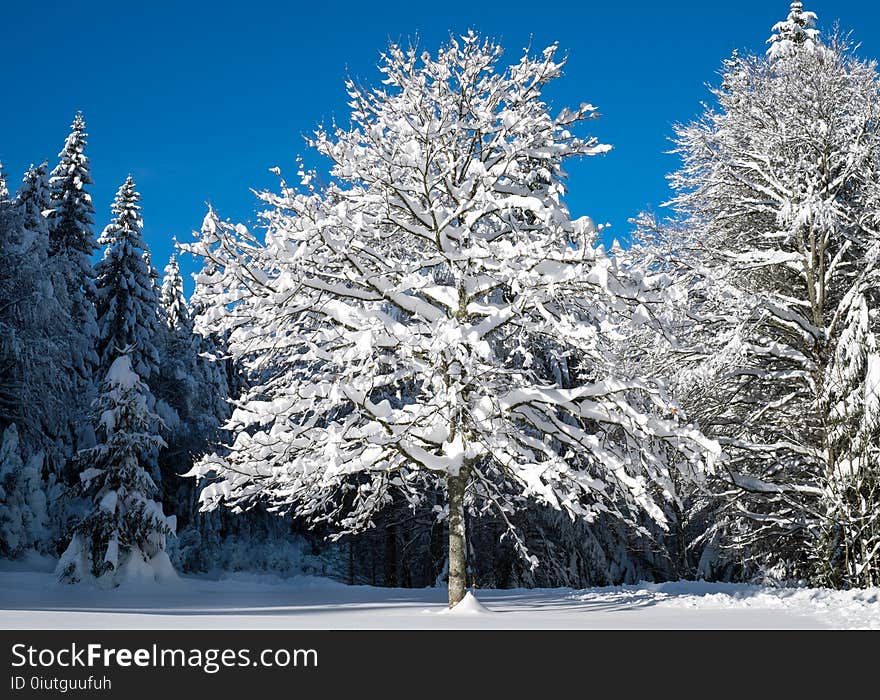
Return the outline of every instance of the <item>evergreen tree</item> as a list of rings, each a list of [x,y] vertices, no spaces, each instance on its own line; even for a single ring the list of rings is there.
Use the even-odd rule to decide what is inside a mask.
[[[161,309],[166,326],[170,329],[187,333],[192,333],[192,324],[183,286],[183,280],[176,254],[172,254],[165,268],[161,289]]]
[[[176,255],[172,255],[166,267],[161,288],[159,314],[161,321],[161,362],[160,375],[157,384],[157,396],[169,405],[175,412],[174,420],[175,424],[188,422],[192,414],[192,405],[200,388],[195,373],[195,339],[186,300],[183,291],[183,284]]]
[[[797,0],[791,3],[790,13],[786,19],[774,25],[772,35],[767,43],[771,45],[767,53],[771,60],[787,55],[791,55],[794,51],[803,50],[809,51],[821,50],[821,42],[819,38],[819,31],[814,27],[817,17],[816,13],[804,11],[802,2]]]
[[[85,188],[93,183],[90,173],[89,161],[84,152],[87,144],[87,134],[85,130],[85,122],[81,113],[77,113],[71,126],[71,131],[59,156],[60,161],[52,173],[50,184],[53,188],[52,197],[54,206],[52,214],[53,225],[51,239],[52,243],[51,254],[67,256],[79,274],[71,279],[72,290],[88,285],[82,281],[92,279],[92,268],[87,259],[97,250],[92,234],[94,210],[90,194]]]
[[[40,251],[39,261],[44,264],[48,256],[49,240],[49,222],[47,216],[51,210],[51,191],[47,174],[48,166],[45,161],[38,166],[30,166],[23,179],[22,185],[17,194],[16,201],[18,209],[19,223],[24,230],[34,233],[38,232],[44,235],[38,243]]]
[[[71,313],[75,320],[80,323],[86,341],[94,337],[94,312],[90,300],[94,290],[94,272],[91,259],[97,248],[92,229],[94,211],[91,196],[85,187],[92,184],[88,159],[85,155],[86,140],[85,123],[81,113],[77,113],[71,127],[71,131],[59,156],[60,162],[52,172],[50,180],[52,207],[50,218],[50,256],[61,258],[59,262],[65,278]],[[82,353],[84,360],[91,355],[86,349]]]
[[[107,370],[122,348],[129,348],[134,370],[147,382],[157,374],[159,358],[156,346],[158,300],[154,280],[154,272],[149,260],[147,247],[143,239],[140,199],[130,175],[118,191],[111,209],[114,216],[99,238],[99,243],[105,246],[103,258],[96,266],[97,351],[101,367]]]
[[[16,328],[6,339],[18,339],[17,366],[6,373],[7,380],[12,380],[17,388],[18,405],[13,418],[23,430],[29,442],[35,441],[34,449],[43,449],[57,439],[64,439],[68,430],[70,403],[69,373],[71,368],[64,341],[75,329],[55,293],[58,280],[52,276],[53,268],[48,264],[49,226],[46,215],[51,206],[46,163],[28,170],[15,199],[13,208],[14,248],[6,247],[4,265],[12,280],[13,295],[0,313]]]
[[[226,423],[231,413],[230,397],[239,396],[244,390],[246,379],[240,363],[233,358],[228,349],[229,333],[218,328],[217,320],[218,310],[213,303],[222,285],[223,275],[212,261],[204,259],[202,268],[195,278],[195,286],[189,305],[189,314],[194,332],[194,346],[196,357],[197,373],[204,388],[201,398],[205,419],[211,426],[210,430],[216,432],[217,427]],[[206,221],[217,221],[215,213],[210,209]]]
[[[94,405],[93,415],[99,440],[96,446],[80,452],[78,462],[85,467],[81,474],[82,489],[92,505],[90,511],[75,528],[73,538],[58,564],[58,573],[62,581],[73,583],[85,580],[95,580],[104,587],[116,586],[128,580],[161,582],[173,577],[173,570],[165,550],[165,538],[175,530],[175,519],[164,516],[160,502],[155,501],[160,491],[145,465],[164,443],[158,432],[159,417],[151,410],[149,390],[133,369],[130,354],[121,355],[111,364]]]
[[[72,452],[84,438],[77,434],[77,427],[82,425],[94,392],[93,378],[98,359],[95,350],[96,330],[94,301],[94,271],[91,259],[97,248],[92,229],[94,210],[87,186],[92,184],[88,159],[85,154],[86,140],[85,123],[81,113],[77,113],[71,126],[71,130],[59,155],[59,163],[52,172],[49,182],[51,190],[49,265],[49,276],[53,283],[55,296],[70,321],[70,330],[61,337],[63,361],[72,370],[68,379],[69,392],[68,399],[69,436],[65,439],[67,451]]]

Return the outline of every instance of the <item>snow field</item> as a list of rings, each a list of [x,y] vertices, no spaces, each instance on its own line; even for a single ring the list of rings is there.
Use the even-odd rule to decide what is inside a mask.
[[[446,588],[394,589],[344,585],[327,579],[304,577],[283,579],[270,575],[231,574],[219,580],[186,576],[168,585],[127,585],[107,592],[94,586],[57,584],[51,570],[53,561],[17,563],[1,562],[0,573],[0,628],[18,629],[474,629],[880,629],[880,589],[837,591],[822,589],[777,589],[752,585],[683,582],[584,589],[480,590],[470,594],[452,611],[445,608]]]

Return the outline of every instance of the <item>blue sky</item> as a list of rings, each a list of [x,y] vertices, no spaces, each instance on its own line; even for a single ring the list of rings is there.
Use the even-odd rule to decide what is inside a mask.
[[[30,162],[55,161],[75,110],[82,109],[87,119],[98,230],[107,223],[113,194],[129,172],[134,176],[143,197],[146,236],[160,272],[171,250],[171,237],[187,241],[200,224],[208,201],[225,217],[251,223],[258,204],[250,190],[274,186],[273,165],[292,173],[296,154],[309,155],[301,136],[332,115],[346,120],[345,72],[375,83],[378,53],[388,42],[418,36],[422,46],[433,50],[450,35],[472,28],[501,42],[513,62],[530,39],[536,50],[556,40],[570,56],[565,75],[547,94],[554,108],[586,101],[596,105],[603,116],[590,124],[592,133],[615,148],[609,155],[570,164],[570,205],[573,213],[612,223],[609,235],[627,238],[629,218],[647,207],[657,208],[669,195],[664,175],[676,167],[676,157],[665,155],[674,123],[693,119],[709,96],[705,84],[715,84],[720,63],[734,49],[761,51],[773,24],[788,13],[788,0],[684,1],[483,2],[479,1],[306,3],[258,0],[243,2],[13,2],[0,11],[0,43],[4,59],[0,121],[0,156],[13,187]],[[829,29],[836,20],[861,43],[861,56],[880,56],[880,8],[863,0],[807,1],[805,6],[819,14],[820,28]]]

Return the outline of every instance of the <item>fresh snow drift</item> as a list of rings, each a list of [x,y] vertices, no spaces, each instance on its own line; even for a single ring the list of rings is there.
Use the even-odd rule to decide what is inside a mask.
[[[453,607],[442,610],[442,613],[457,615],[474,615],[487,614],[493,612],[484,607],[472,592],[468,591],[462,600]]]

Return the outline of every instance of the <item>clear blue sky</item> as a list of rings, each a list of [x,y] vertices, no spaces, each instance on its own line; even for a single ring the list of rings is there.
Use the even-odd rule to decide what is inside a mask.
[[[557,40],[570,56],[565,75],[548,94],[554,108],[588,101],[600,108],[602,118],[589,124],[594,134],[615,148],[609,155],[569,165],[572,212],[612,223],[611,234],[626,239],[629,219],[645,207],[658,207],[668,196],[665,174],[676,167],[675,157],[664,155],[674,122],[691,120],[709,96],[705,84],[717,82],[719,63],[735,49],[761,51],[773,24],[787,15],[789,0],[567,2],[451,0],[436,2],[294,2],[258,0],[201,2],[153,0],[128,3],[104,0],[91,2],[9,2],[0,8],[0,46],[3,56],[0,120],[0,158],[14,187],[28,164],[47,158],[53,167],[75,110],[82,109],[87,120],[98,230],[107,223],[112,195],[130,171],[143,197],[146,236],[160,273],[170,252],[172,235],[186,241],[200,224],[208,201],[225,217],[252,223],[257,203],[249,188],[272,187],[275,178],[266,171],[276,165],[292,174],[296,154],[309,155],[301,136],[328,117],[347,118],[342,80],[347,72],[372,83],[377,81],[377,56],[390,39],[405,40],[417,34],[423,47],[434,50],[450,34],[473,28],[500,41],[513,61],[531,38],[536,49]],[[818,13],[821,28],[829,30],[836,20],[860,42],[862,56],[880,56],[880,8],[865,0],[806,0],[805,7]]]

